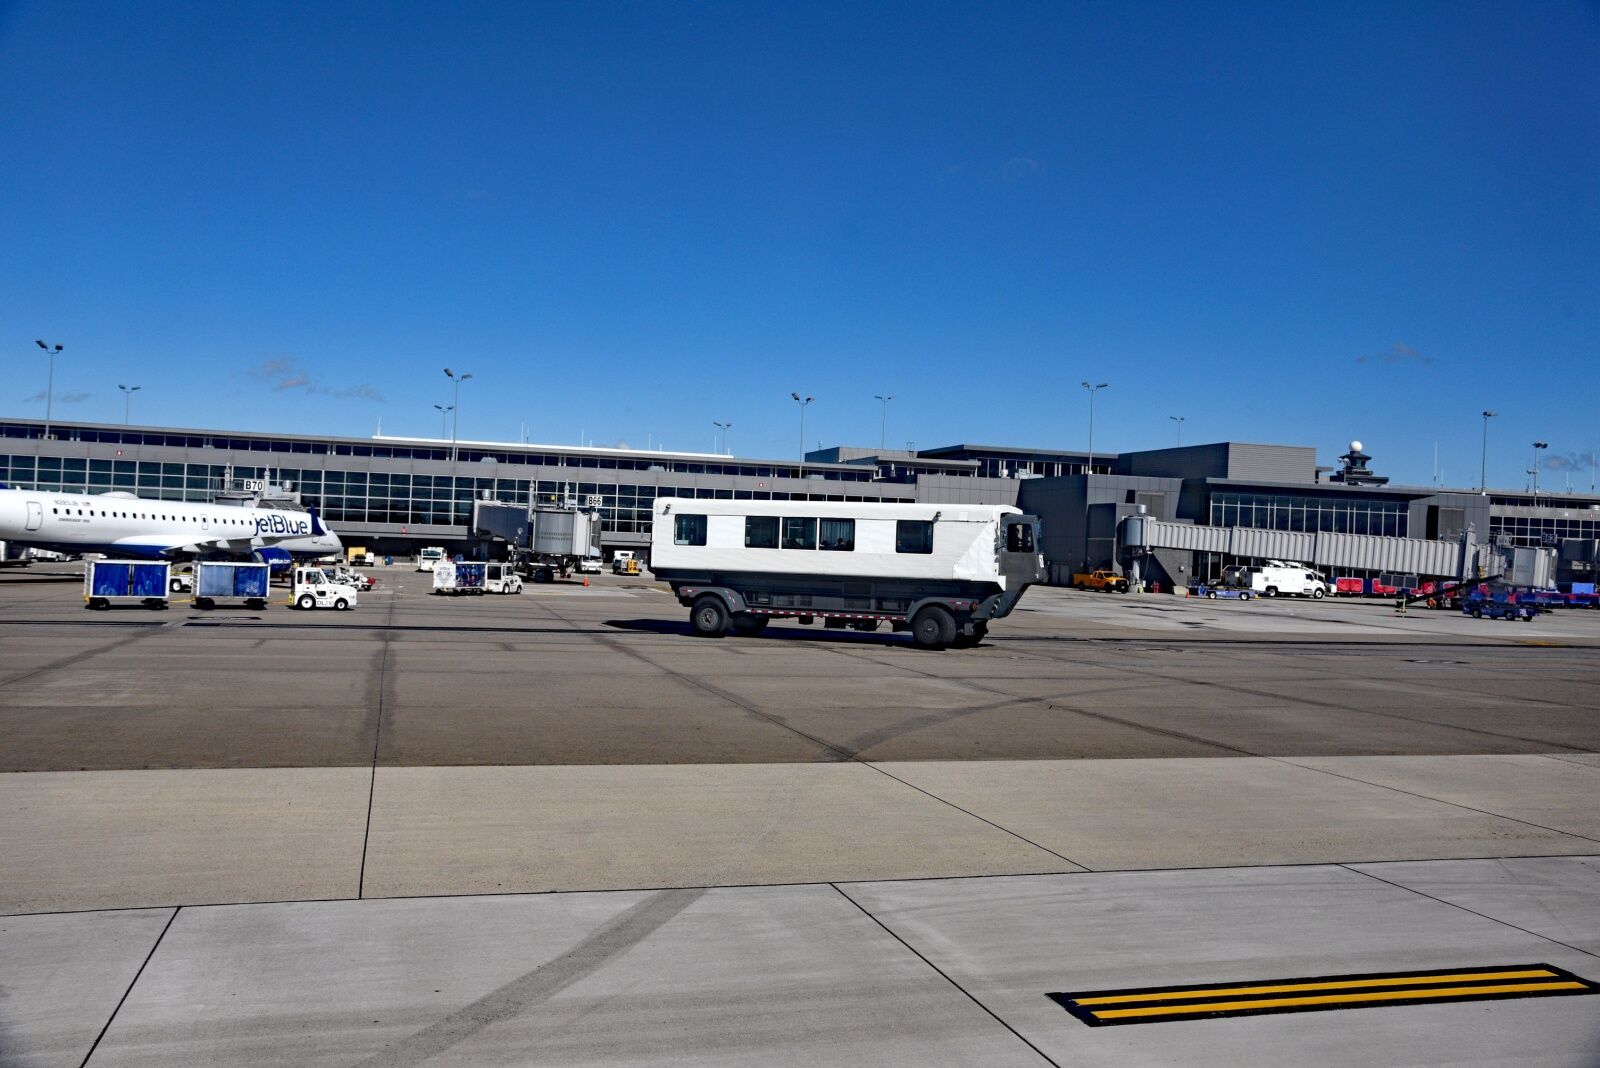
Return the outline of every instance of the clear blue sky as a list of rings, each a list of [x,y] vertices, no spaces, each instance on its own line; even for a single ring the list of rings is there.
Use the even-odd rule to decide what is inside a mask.
[[[33,338],[63,342],[55,409],[63,417],[120,421],[119,382],[140,384],[135,421],[352,434],[438,434],[446,365],[475,374],[462,391],[462,437],[597,442],[708,450],[719,419],[741,455],[793,456],[799,432],[790,390],[813,394],[806,443],[878,443],[878,393],[892,393],[890,443],[988,442],[1082,448],[1087,439],[1084,379],[1110,382],[1097,407],[1096,447],[1121,450],[1168,445],[1183,414],[1185,441],[1233,439],[1315,445],[1326,463],[1359,436],[1387,474],[1428,483],[1436,440],[1448,483],[1477,482],[1481,408],[1492,407],[1491,482],[1521,486],[1536,436],[1588,486],[1587,457],[1600,438],[1600,12],[1595,4],[437,4],[82,4],[0,3],[0,413],[41,415],[45,368]]]

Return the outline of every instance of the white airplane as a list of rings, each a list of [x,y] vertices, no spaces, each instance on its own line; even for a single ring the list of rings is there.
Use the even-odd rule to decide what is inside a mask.
[[[9,489],[0,484],[0,540],[68,554],[98,553],[122,558],[183,559],[212,557],[257,559],[279,569],[296,558],[322,556],[343,551],[340,539],[312,512],[218,504],[142,499],[121,491],[92,495]]]

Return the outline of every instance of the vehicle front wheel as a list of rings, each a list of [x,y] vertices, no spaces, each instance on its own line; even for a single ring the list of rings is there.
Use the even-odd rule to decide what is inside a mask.
[[[721,598],[714,595],[703,595],[695,601],[691,611],[691,626],[696,634],[706,637],[722,637],[730,627],[730,613]]]
[[[1322,599],[1325,595],[1325,591],[1320,588],[1315,588],[1312,592],[1313,599]]]
[[[296,608],[308,610],[315,608],[315,599],[313,595],[309,594],[302,594],[296,601]]]
[[[342,611],[349,608],[349,602],[343,598],[339,598],[334,601],[334,608],[337,610]]]
[[[948,610],[938,605],[930,605],[920,609],[912,621],[911,628],[913,639],[918,646],[928,649],[942,649],[949,645],[956,637],[956,626],[954,618]]]
[[[1213,600],[1217,599],[1217,594],[1213,591],[1207,593],[1206,596],[1209,599]]]

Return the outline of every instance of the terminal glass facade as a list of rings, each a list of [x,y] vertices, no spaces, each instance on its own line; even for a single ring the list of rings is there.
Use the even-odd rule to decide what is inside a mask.
[[[1235,526],[1296,532],[1323,532],[1408,537],[1408,502],[1401,500],[1323,497],[1228,491],[1215,491],[1210,496],[1210,525]]]
[[[713,489],[703,487],[626,483],[602,479],[600,471],[574,470],[572,480],[555,478],[445,476],[347,469],[332,461],[313,467],[231,465],[233,479],[261,479],[293,484],[304,502],[334,524],[465,525],[470,521],[472,501],[487,496],[504,503],[557,503],[575,495],[580,501],[599,495],[605,529],[620,533],[649,535],[653,504],[657,496],[710,499],[788,499],[799,495],[780,491]],[[211,501],[222,488],[231,468],[218,464],[20,456],[0,453],[0,481],[14,487],[88,494],[120,491],[151,499]],[[872,487],[821,479],[810,500],[877,501],[883,498],[862,492]]]

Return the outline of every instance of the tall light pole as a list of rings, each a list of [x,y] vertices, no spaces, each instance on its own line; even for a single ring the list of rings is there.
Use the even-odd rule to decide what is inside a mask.
[[[1495,417],[1500,413],[1489,410],[1483,410],[1481,414],[1483,418],[1481,463],[1480,470],[1480,494],[1486,493],[1486,467],[1488,420]]]
[[[800,433],[799,477],[804,479],[804,463],[805,449],[804,445],[805,437],[804,429],[805,409],[814,401],[814,397],[808,396],[802,399],[798,392],[792,392],[790,397],[799,405]]]
[[[37,338],[35,343],[49,355],[49,367],[47,381],[47,405],[44,432],[44,439],[49,441],[53,401],[53,372],[54,358],[63,350],[63,346],[59,343],[52,346]]]
[[[713,421],[713,426],[721,432],[721,437],[722,443],[719,449],[719,453],[727,450],[727,431],[734,425],[730,422],[725,422]]]
[[[454,382],[454,398],[450,410],[454,413],[451,418],[451,462],[453,467],[457,461],[457,439],[459,412],[459,393],[460,385],[473,377],[470,373],[456,374],[449,368],[445,368],[444,373]]]
[[[138,385],[130,386],[118,384],[118,389],[124,393],[125,399],[125,425],[130,424],[131,398],[132,393],[139,391],[142,387]]]
[[[876,399],[882,402],[882,417],[880,431],[880,452],[886,448],[886,431],[887,409],[889,402],[894,399],[893,395],[874,395]]]
[[[1092,474],[1094,455],[1093,437],[1094,431],[1094,403],[1097,392],[1109,386],[1106,382],[1093,385],[1085,381],[1080,384],[1089,394],[1088,452],[1088,462],[1086,474]]]
[[[1173,415],[1168,418],[1175,422],[1177,427],[1177,446],[1181,448],[1182,442],[1182,430],[1186,417]]]
[[[1533,493],[1535,505],[1537,505],[1539,494],[1539,473],[1541,452],[1549,447],[1548,442],[1542,441],[1533,441],[1534,459],[1532,471],[1533,477]]]
[[[433,408],[441,413],[441,438],[442,440],[447,432],[447,424],[448,414],[454,410],[454,405],[448,406],[444,406],[437,404],[433,404]]]

